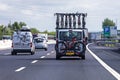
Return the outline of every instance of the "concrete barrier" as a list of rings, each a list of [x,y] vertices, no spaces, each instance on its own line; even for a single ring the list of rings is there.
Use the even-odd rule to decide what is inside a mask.
[[[12,44],[12,41],[10,40],[0,40],[0,50],[6,49],[10,49]]]
[[[12,41],[10,40],[0,40],[0,50],[6,49],[10,49],[12,44]],[[57,42],[54,40],[48,40],[48,42],[46,43],[51,44],[55,44]]]
[[[47,43],[50,44],[55,44],[56,42],[56,41],[51,39],[50,41],[49,39]]]

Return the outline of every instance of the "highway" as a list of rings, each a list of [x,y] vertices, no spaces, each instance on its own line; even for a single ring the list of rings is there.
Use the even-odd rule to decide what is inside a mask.
[[[91,54],[87,49],[86,54],[86,59],[84,60],[78,57],[63,57],[59,60],[56,60],[55,57],[56,54],[54,48],[54,44],[49,44],[48,49],[48,51],[46,51],[39,49],[36,50],[35,55],[31,55],[28,53],[20,53],[17,55],[12,56],[10,53],[11,50],[10,49],[0,50],[0,80],[120,80],[119,76],[118,74],[118,78],[115,76],[103,67]],[[108,65],[118,73],[119,75],[120,74],[120,52],[115,49],[114,50],[110,48],[98,47],[92,44],[91,43],[88,47],[90,50],[100,58]]]

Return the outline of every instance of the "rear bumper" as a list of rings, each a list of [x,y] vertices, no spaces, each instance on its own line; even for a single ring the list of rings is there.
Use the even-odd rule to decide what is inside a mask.
[[[35,48],[38,49],[43,49],[47,48],[47,45],[36,45]]]
[[[20,53],[29,52],[33,52],[32,49],[13,49],[12,52],[22,52]]]
[[[61,56],[81,56],[85,55],[85,51],[81,53],[77,53],[73,52],[75,54],[71,55],[67,55],[66,53],[68,52],[64,53],[57,53],[57,52],[55,53]]]

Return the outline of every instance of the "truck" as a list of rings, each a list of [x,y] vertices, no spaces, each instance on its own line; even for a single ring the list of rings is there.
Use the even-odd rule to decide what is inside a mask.
[[[56,45],[55,43],[56,58],[57,60],[61,58],[63,56],[78,56],[82,58],[84,61],[85,59],[85,54],[86,48],[88,37],[88,30],[89,29],[85,28],[85,23],[86,25],[85,19],[87,15],[87,13],[55,13],[56,17]]]

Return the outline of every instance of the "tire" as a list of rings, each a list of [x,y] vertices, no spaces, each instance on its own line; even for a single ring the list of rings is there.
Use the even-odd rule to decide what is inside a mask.
[[[17,52],[12,51],[11,54],[12,55],[17,55]]]
[[[81,53],[85,52],[86,48],[85,44],[81,42],[76,42],[74,45],[74,52],[77,53],[81,54]]]
[[[12,50],[11,55],[14,55],[14,52]]]
[[[61,56],[56,53],[56,60],[59,60]]]
[[[36,52],[31,52],[31,55],[34,55],[35,53]]]
[[[82,55],[82,60],[85,60],[85,55]]]
[[[45,48],[45,51],[47,51],[47,48]]]

